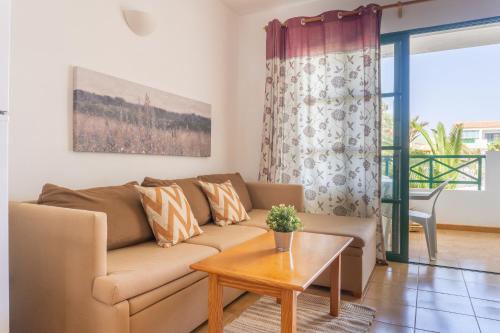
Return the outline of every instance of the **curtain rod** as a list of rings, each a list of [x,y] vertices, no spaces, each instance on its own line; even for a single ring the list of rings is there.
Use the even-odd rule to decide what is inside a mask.
[[[411,0],[407,1],[397,1],[399,2],[378,6],[379,10],[383,10],[387,9],[398,8],[398,14],[401,19],[402,15],[402,7],[405,6],[421,3],[428,2],[434,0]],[[306,18],[302,19],[303,24],[311,23],[316,22],[323,21],[325,17],[321,16]],[[339,11],[339,17],[351,16],[358,15],[359,12],[356,10],[351,11]],[[286,26],[285,23],[281,25]],[[263,29],[266,30],[267,26]]]

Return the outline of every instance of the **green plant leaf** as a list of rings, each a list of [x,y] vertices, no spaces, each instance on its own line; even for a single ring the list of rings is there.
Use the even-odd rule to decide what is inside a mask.
[[[271,230],[279,232],[293,232],[297,230],[302,228],[302,224],[301,220],[297,216],[297,212],[293,206],[287,206],[283,204],[276,206],[272,206],[268,214],[266,219],[266,223]]]

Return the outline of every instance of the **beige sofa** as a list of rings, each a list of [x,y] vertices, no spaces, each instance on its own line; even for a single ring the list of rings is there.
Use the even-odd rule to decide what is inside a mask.
[[[283,203],[295,205],[304,224],[304,230],[311,232],[353,236],[355,240],[343,255],[342,268],[342,288],[358,296],[362,294],[375,264],[375,220],[317,215],[303,213],[303,188],[298,185],[283,185],[256,183],[246,183],[253,207],[249,212],[251,219],[240,224],[221,228],[210,222],[202,226],[203,234],[170,248],[160,248],[153,240],[113,250],[107,250],[107,216],[103,213],[25,203],[10,203],[10,212],[11,332],[101,332],[112,333],[143,332],[153,333],[160,332],[189,332],[207,320],[207,278],[204,273],[190,271],[189,265],[266,232],[265,218],[267,211],[272,205]],[[240,290],[226,289],[224,293],[224,305],[228,304],[242,294]],[[316,284],[327,286],[328,275],[318,277]]]

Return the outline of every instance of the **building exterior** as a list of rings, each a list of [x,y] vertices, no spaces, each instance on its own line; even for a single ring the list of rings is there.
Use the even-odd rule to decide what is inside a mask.
[[[488,145],[496,141],[500,141],[500,121],[472,121],[470,122],[463,122],[463,142],[468,147],[472,149],[479,149],[481,153],[483,153],[488,150]]]

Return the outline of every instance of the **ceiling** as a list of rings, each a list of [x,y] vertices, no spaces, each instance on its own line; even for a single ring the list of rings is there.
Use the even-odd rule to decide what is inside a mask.
[[[222,0],[226,5],[240,15],[244,15],[253,13],[270,8],[282,5],[294,3],[305,2],[312,0]]]

